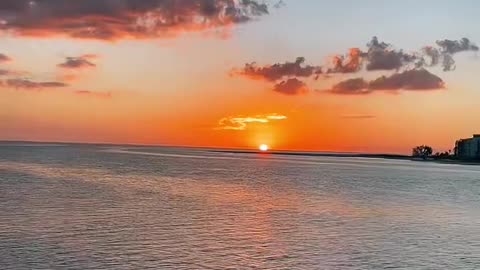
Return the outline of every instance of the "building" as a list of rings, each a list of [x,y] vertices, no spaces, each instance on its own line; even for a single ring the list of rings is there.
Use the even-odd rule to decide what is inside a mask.
[[[480,134],[476,134],[478,135],[473,135],[473,137],[468,139],[462,139],[457,141],[456,143],[455,150],[455,154],[457,158],[462,159],[480,159]]]

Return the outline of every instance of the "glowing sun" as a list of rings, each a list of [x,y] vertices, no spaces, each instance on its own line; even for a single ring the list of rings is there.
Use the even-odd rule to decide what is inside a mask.
[[[264,144],[262,144],[259,146],[259,150],[264,152],[269,150],[269,149],[268,145]]]

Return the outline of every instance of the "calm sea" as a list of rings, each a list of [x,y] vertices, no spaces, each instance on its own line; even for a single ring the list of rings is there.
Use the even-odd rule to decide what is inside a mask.
[[[167,148],[61,145],[34,145],[5,143],[0,146],[0,269],[480,269],[480,167],[377,159],[317,157],[216,153],[200,150]]]

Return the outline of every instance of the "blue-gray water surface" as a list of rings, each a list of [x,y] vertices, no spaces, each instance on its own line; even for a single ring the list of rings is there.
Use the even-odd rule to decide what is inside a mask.
[[[377,159],[215,153],[202,150],[153,147],[62,145],[3,143],[0,147],[0,269],[480,269],[480,167],[474,166]]]

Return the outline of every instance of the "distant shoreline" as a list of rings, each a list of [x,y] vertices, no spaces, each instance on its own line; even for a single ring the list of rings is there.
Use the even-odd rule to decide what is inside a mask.
[[[277,151],[271,151],[265,152],[254,150],[227,150],[219,149],[217,150],[207,150],[210,152],[222,153],[251,154],[279,155],[284,155],[307,156],[312,156],[335,157],[351,157],[374,158],[397,159],[412,159],[412,157],[404,155],[396,154],[375,154],[353,153],[340,153],[318,152],[311,152]]]
[[[0,144],[27,144],[43,146],[42,144],[54,146],[71,145],[82,145],[120,147],[155,147],[176,148],[193,149],[206,151],[214,153],[250,154],[277,155],[302,156],[333,157],[356,158],[371,158],[397,160],[402,160],[418,162],[432,162],[446,164],[473,165],[480,165],[480,160],[466,160],[444,159],[436,159],[430,158],[426,160],[412,157],[413,156],[398,154],[376,154],[358,153],[314,152],[290,151],[274,151],[262,152],[258,150],[242,149],[225,149],[210,147],[173,146],[171,145],[155,145],[133,144],[98,143],[70,142],[55,142],[49,141],[45,142],[37,141],[18,141],[0,140]]]
[[[326,153],[316,152],[318,153],[310,152],[298,152],[276,151],[263,152],[259,151],[251,150],[209,150],[209,152],[223,153],[242,154],[253,154],[276,155],[282,155],[305,156],[330,157],[351,158],[375,158],[379,159],[402,160],[418,162],[430,162],[446,164],[473,165],[480,165],[480,161],[470,160],[439,159],[435,159],[431,158],[424,160],[419,158],[415,158],[411,156],[396,154],[375,154],[353,153]]]

